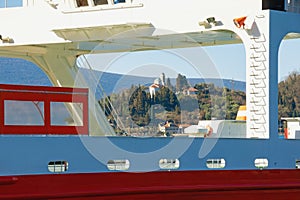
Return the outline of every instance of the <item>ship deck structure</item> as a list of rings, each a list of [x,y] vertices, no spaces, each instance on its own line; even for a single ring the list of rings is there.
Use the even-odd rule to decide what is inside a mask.
[[[258,0],[200,1],[193,0],[183,1],[137,0],[110,1],[83,0],[23,0],[20,7],[0,8],[1,30],[0,56],[25,59],[35,64],[43,70],[54,87],[34,86],[0,85],[0,149],[0,190],[0,199],[34,199],[69,198],[73,199],[88,198],[94,199],[143,198],[165,197],[170,199],[176,197],[195,199],[214,196],[219,198],[248,199],[258,197],[286,199],[287,197],[294,198],[300,194],[300,163],[299,142],[296,138],[284,139],[278,137],[278,53],[282,40],[300,38],[299,10],[300,1],[296,0],[271,2]],[[78,59],[87,59],[84,55],[159,50],[232,44],[243,43],[246,55],[246,122],[219,122],[225,126],[215,137],[133,137],[116,135],[95,97],[95,85],[90,87],[87,80],[79,72]],[[32,125],[12,123],[7,116],[14,116],[13,111],[8,110],[11,104],[20,102],[32,102],[43,120]],[[52,107],[65,105],[73,120],[72,124],[64,125],[56,124]],[[246,129],[243,137],[228,137],[231,129],[238,126]],[[204,78],[210,75],[206,72],[201,71]],[[86,69],[94,69],[87,64]]]

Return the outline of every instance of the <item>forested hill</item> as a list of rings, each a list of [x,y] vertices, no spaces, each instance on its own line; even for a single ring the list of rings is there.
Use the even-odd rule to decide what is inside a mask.
[[[279,93],[278,98],[278,109],[279,119],[282,117],[300,117],[300,76],[299,72],[292,72],[285,80],[279,83],[278,88]]]
[[[157,77],[147,77],[137,76],[127,75],[112,73],[107,72],[93,71],[95,77],[100,77],[100,82],[105,91],[108,95],[115,92],[119,92],[124,89],[128,89],[133,85],[151,85],[153,82]],[[241,91],[245,92],[246,90],[246,83],[242,81],[227,79],[219,79],[209,78],[205,79],[201,78],[187,78],[187,79],[191,86],[194,86],[195,84],[207,82],[205,83],[213,83],[215,86],[220,87],[224,87],[232,89],[237,91]],[[171,82],[174,86],[177,78],[171,78]],[[83,72],[86,73],[88,72]],[[111,84],[114,83],[116,84]]]

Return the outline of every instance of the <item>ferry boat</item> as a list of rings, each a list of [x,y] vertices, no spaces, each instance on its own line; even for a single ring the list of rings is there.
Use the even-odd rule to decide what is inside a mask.
[[[278,86],[278,52],[281,40],[299,38],[300,28],[300,0],[242,0],[213,1],[195,0],[177,1],[141,0],[23,0],[20,6],[0,8],[1,30],[0,56],[4,57],[21,58],[32,62],[45,72],[54,86],[7,85],[0,84],[0,199],[198,199],[298,199],[300,192],[300,161],[299,140],[278,138]],[[244,130],[240,137],[228,137],[229,128],[225,128],[217,137],[138,137],[117,135],[105,115],[95,97],[99,77],[89,76],[80,73],[79,62],[86,59],[86,55],[119,52],[132,52],[158,50],[168,50],[199,46],[226,45],[244,43],[246,55],[246,117],[243,123]],[[32,122],[26,111],[20,111],[26,107],[35,110],[39,120]],[[69,113],[68,123],[60,124],[57,120],[63,116],[62,107]],[[86,64],[85,69],[94,69]],[[88,81],[97,83],[89,85]],[[231,123],[231,128],[237,128]],[[188,54],[184,59],[189,59]]]

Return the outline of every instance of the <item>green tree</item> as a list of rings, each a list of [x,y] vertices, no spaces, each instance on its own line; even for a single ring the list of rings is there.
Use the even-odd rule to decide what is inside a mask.
[[[158,104],[162,105],[167,112],[168,120],[172,119],[178,122],[178,116],[176,115],[180,114],[180,104],[174,92],[167,87],[161,87],[159,91],[157,92],[155,100],[151,103],[154,104]]]
[[[210,97],[208,85],[205,83],[202,83],[195,85],[195,87],[198,91],[197,95],[199,107],[200,113],[200,120],[210,120],[211,118],[211,97]]]
[[[183,89],[187,89],[189,86],[186,76],[179,74],[178,75],[176,79],[176,90],[177,92],[181,92]]]
[[[299,117],[300,115],[300,77],[299,72],[293,71],[295,72],[290,73],[289,76],[278,84],[278,117],[279,119],[283,117]]]
[[[150,103],[150,97],[148,96],[147,95],[142,86],[139,86],[132,94],[129,100],[129,110],[132,120],[139,126],[144,126],[149,124],[150,122],[150,114],[149,112],[151,104]]]

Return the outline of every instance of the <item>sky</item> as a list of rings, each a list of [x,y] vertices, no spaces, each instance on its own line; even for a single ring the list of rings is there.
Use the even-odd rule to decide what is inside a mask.
[[[0,0],[0,7],[5,7],[6,4],[6,7],[13,7],[17,6],[22,5],[22,0]]]
[[[246,73],[246,66],[244,44],[239,44],[237,45],[228,45],[216,47],[212,47],[204,48],[207,52],[212,58],[219,70],[222,75],[227,78],[232,78],[236,80],[241,80],[245,81]],[[291,72],[296,71],[300,72],[300,58],[299,60],[300,39],[293,39],[291,40],[283,40],[281,44],[279,49],[278,62],[279,66],[278,67],[278,81],[284,80]]]
[[[169,77],[176,77],[178,73],[185,75],[190,78],[202,76],[213,78],[223,77],[222,78],[245,81],[246,76],[245,51],[243,44],[235,44],[233,45],[225,45],[210,47],[201,47],[184,49],[143,52],[133,52],[118,54],[105,54],[100,57],[100,63],[98,59],[89,59],[93,67],[108,72],[115,72],[133,75],[147,74],[148,76],[157,77],[163,72]],[[287,40],[282,42],[279,52],[279,73],[278,80],[281,81],[293,71],[300,71],[300,60],[298,55],[300,44],[300,39],[295,39],[293,40]],[[12,7],[22,5],[22,0],[0,0],[0,7]]]
[[[293,40],[287,40],[282,42],[279,51],[279,70],[278,74],[279,74],[278,80],[281,81],[285,79],[292,71],[300,72],[300,59],[299,55],[300,43],[300,39],[295,39]]]
[[[242,81],[246,81],[246,59],[244,45],[242,44],[234,44],[230,45],[224,45],[208,47],[201,47],[182,49],[165,50],[161,51],[133,52],[108,54],[95,57],[88,57],[92,67],[101,71],[112,72],[116,72],[124,74],[137,75],[146,74],[151,77],[158,77],[163,71],[169,77],[176,77],[178,73],[185,75],[189,78],[203,76],[211,78],[221,78],[238,80]],[[283,81],[292,71],[300,71],[300,61],[298,53],[300,48],[300,39],[283,40],[279,50],[279,62],[278,81]]]

